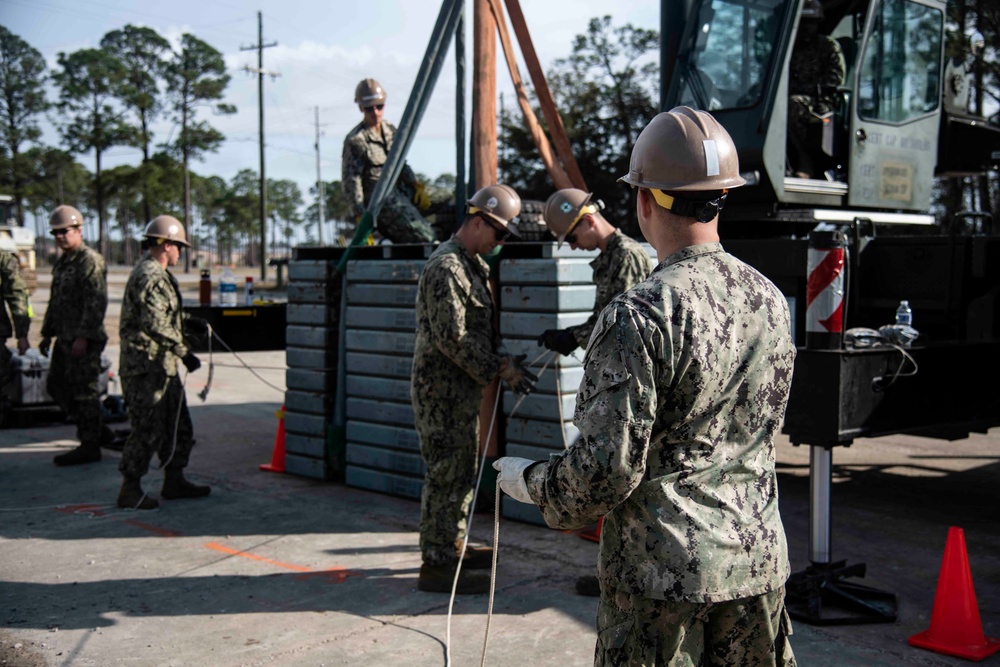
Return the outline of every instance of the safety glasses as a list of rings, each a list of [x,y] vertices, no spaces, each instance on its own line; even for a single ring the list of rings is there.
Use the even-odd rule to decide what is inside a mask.
[[[496,241],[499,242],[506,241],[514,235],[511,231],[495,222],[492,218],[481,212],[477,214],[487,225],[491,227],[494,232]]]
[[[63,229],[55,229],[50,232],[53,237],[58,237],[67,235],[71,228],[65,228]]]
[[[379,104],[377,105],[365,106],[364,109],[365,112],[372,112],[375,110],[383,110],[384,106],[384,104]]]

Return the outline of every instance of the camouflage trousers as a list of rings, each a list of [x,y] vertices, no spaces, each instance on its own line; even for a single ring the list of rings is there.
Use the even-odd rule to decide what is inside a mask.
[[[169,470],[180,470],[187,466],[193,443],[193,427],[188,408],[183,386],[178,376],[167,376],[163,369],[156,369],[148,373],[123,378],[123,391],[128,408],[131,430],[124,447],[119,468],[123,476],[141,478],[148,470],[153,454],[157,454],[160,461]],[[176,423],[176,444],[174,441]]]
[[[597,619],[598,638],[595,653],[595,667],[794,667],[796,663],[788,638],[792,633],[791,624],[784,606],[784,587],[767,594],[717,603],[693,603],[657,600],[602,587]]]
[[[74,358],[71,354],[73,339],[65,340],[60,338],[55,340],[51,349],[51,358],[46,387],[49,394],[65,413],[75,420],[77,429],[77,437],[81,444],[99,445],[103,428],[103,417],[98,386],[98,376],[101,371],[100,364],[100,357],[104,347],[104,342],[89,341],[87,352],[81,358]]]
[[[457,560],[455,540],[464,539],[476,478],[478,454],[480,394],[458,400],[445,401],[416,396],[413,401],[416,429],[426,470],[421,496],[420,547],[424,563],[433,566],[447,565]]]
[[[413,243],[431,243],[435,241],[436,237],[435,231],[406,194],[396,188],[389,193],[379,213],[376,227],[379,233],[394,244]]]
[[[422,212],[425,218],[434,230],[438,241],[442,242],[448,240],[458,227],[457,213],[455,206],[455,197],[453,191],[429,184],[426,187],[431,204],[427,211]]]

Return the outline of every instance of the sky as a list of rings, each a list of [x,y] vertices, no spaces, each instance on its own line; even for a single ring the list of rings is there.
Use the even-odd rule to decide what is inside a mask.
[[[245,66],[257,66],[258,11],[262,13],[263,41],[277,45],[263,50],[265,70],[277,74],[264,82],[265,172],[268,179],[291,179],[298,183],[308,204],[308,188],[317,182],[316,123],[318,107],[320,170],[323,181],[340,180],[342,139],[362,118],[353,97],[357,83],[368,76],[377,79],[387,92],[386,120],[399,124],[441,5],[433,0],[297,1],[264,0],[256,5],[229,0],[175,0],[163,4],[137,0],[1,0],[0,23],[41,52],[52,70],[59,53],[97,46],[105,33],[129,24],[152,27],[176,47],[185,32],[193,34],[223,53],[232,78],[224,100],[238,107],[233,116],[211,116],[207,108],[200,113],[227,137],[222,149],[191,166],[196,173],[230,179],[243,167],[259,171],[257,75],[245,72]],[[590,18],[611,14],[615,26],[629,23],[649,29],[659,29],[659,1],[646,0],[520,0],[522,10],[543,70],[547,71],[555,60],[570,55],[574,36],[585,33]],[[431,177],[455,171],[455,60],[452,46],[406,159],[415,171]],[[506,107],[517,106],[498,39],[497,83]],[[116,146],[105,153],[105,167],[140,163],[140,150]],[[467,77],[471,74],[472,36],[472,0],[465,0]],[[166,141],[175,129],[174,122],[163,119],[153,127],[156,142]],[[60,139],[48,121],[42,142],[55,146]],[[515,46],[521,77],[531,81],[519,49]],[[77,157],[89,169],[94,170],[93,154]]]

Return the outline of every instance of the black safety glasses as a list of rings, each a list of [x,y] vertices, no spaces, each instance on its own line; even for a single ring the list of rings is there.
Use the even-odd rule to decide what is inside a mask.
[[[384,108],[384,104],[379,104],[377,105],[365,106],[364,109],[367,112],[372,112],[375,110],[381,110]]]
[[[499,242],[506,241],[514,235],[511,231],[495,222],[492,218],[482,212],[476,214],[491,227],[494,232],[496,241]]]

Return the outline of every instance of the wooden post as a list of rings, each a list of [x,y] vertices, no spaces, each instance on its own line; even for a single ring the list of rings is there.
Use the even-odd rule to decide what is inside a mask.
[[[474,0],[474,27],[472,110],[472,162],[474,174],[473,191],[497,182],[497,144],[496,77],[496,24],[489,8],[489,0]]]
[[[563,168],[553,154],[551,146],[531,107],[518,69],[514,52],[507,28],[502,6],[498,0],[490,0],[491,9],[494,15],[506,60],[519,105],[535,145],[556,189],[573,188],[573,184]]]
[[[497,182],[497,122],[496,99],[496,23],[489,6],[489,0],[474,0],[473,35],[472,139],[471,160],[474,173],[473,192]],[[485,448],[487,457],[496,457],[498,453],[497,424],[490,431],[490,424],[494,422],[494,405],[499,410],[497,399],[500,381],[496,379],[484,388],[480,408],[480,452]],[[491,283],[495,302],[497,286],[494,279]],[[500,422],[498,414],[496,422]]]
[[[574,187],[587,191],[586,185],[575,159],[561,117],[558,112],[536,53],[518,0],[505,0],[515,34],[517,38],[542,111],[547,123],[561,163]]]

